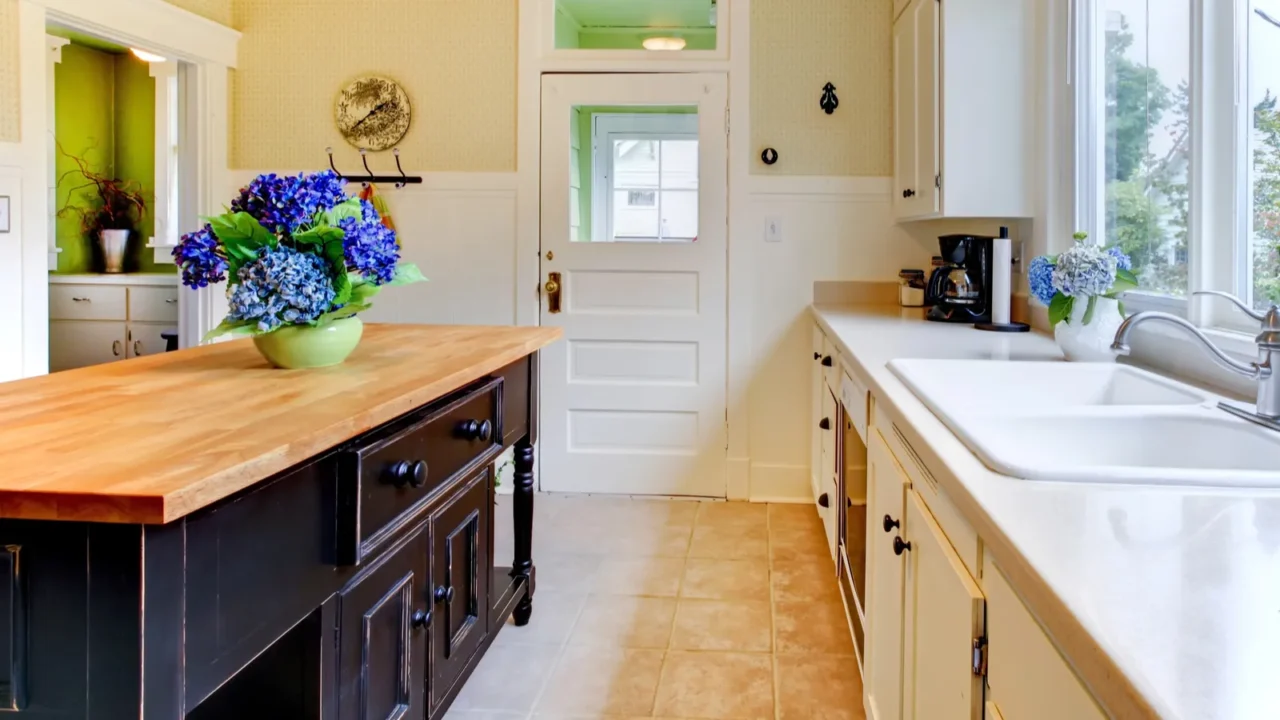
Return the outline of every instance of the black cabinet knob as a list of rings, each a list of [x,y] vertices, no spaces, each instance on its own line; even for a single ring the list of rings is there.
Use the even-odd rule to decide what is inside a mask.
[[[916,192],[912,189],[908,189],[903,191],[903,198],[909,198],[915,196]]]
[[[883,519],[883,527],[885,532],[887,533],[891,532],[894,528],[900,528],[900,522],[896,520],[892,519],[890,515],[886,514]]]
[[[830,505],[829,497],[828,493],[822,493],[818,499],[818,504],[822,507],[827,509]]]
[[[904,542],[900,536],[895,536],[893,543],[893,548],[895,555],[901,556],[904,552],[912,550],[912,546],[910,542]]]
[[[824,418],[820,420],[819,425],[820,429],[825,430],[829,430],[831,427],[830,418]]]
[[[392,464],[387,470],[384,481],[398,488],[409,486],[419,488],[426,484],[428,473],[428,467],[425,461],[420,460],[415,462],[401,461]]]
[[[815,351],[814,356],[814,360],[816,361],[820,360],[821,357],[821,353]]]
[[[850,508],[854,507],[854,501],[850,498],[846,498],[846,506]]]
[[[833,367],[833,357],[828,355],[822,358],[821,364],[825,367]]]
[[[455,595],[454,587],[438,586],[434,592],[434,599],[437,604],[442,603],[452,603]]]
[[[472,441],[480,441],[487,442],[493,438],[493,423],[487,419],[483,421],[467,420],[459,424],[457,434],[464,439]]]
[[[419,629],[428,626],[432,616],[430,612],[426,610],[419,609],[412,614],[411,621],[412,627]]]
[[[408,481],[411,486],[417,488],[423,487],[426,483],[428,475],[428,464],[424,461],[420,460],[412,463],[411,472]]]

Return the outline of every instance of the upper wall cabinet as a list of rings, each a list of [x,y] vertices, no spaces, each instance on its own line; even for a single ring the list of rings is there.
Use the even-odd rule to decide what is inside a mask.
[[[1033,215],[1035,121],[1036,103],[1034,80],[1034,9],[1031,0],[896,0],[893,37],[895,129],[894,214],[900,220],[952,217],[1028,218]]]

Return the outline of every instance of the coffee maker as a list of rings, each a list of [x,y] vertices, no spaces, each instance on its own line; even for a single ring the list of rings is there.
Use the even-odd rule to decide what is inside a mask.
[[[934,269],[926,289],[926,304],[932,306],[926,318],[932,321],[974,324],[991,322],[992,262],[993,238],[988,236],[968,235],[948,235],[938,237],[943,264]]]

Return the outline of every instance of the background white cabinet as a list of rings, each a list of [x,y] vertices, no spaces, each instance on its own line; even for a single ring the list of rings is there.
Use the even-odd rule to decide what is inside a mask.
[[[55,320],[50,322],[50,369],[56,371],[94,365],[125,359],[126,355],[127,326],[125,322],[62,320]]]
[[[895,112],[895,183],[892,191],[896,217],[902,220],[944,217],[1003,218],[1031,217],[1034,213],[1036,78],[1034,3],[1027,0],[910,0],[893,25]]]
[[[864,667],[864,685],[867,703],[868,720],[899,720],[902,716],[902,664],[904,559],[894,552],[894,539],[902,537],[906,530],[907,520],[904,516],[904,494],[907,478],[897,464],[878,430],[871,430],[868,451],[868,486],[866,636]]]
[[[50,370],[54,372],[164,352],[167,344],[161,333],[178,330],[179,318],[177,277],[164,276],[50,276]]]

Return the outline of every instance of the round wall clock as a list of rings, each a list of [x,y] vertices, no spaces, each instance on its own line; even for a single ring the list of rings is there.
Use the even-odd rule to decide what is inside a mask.
[[[386,78],[375,76],[365,76],[355,80],[340,92],[336,102],[335,113],[336,125],[343,136],[352,146],[378,151],[392,148],[405,136],[409,128],[412,114],[408,95],[398,83]]]

